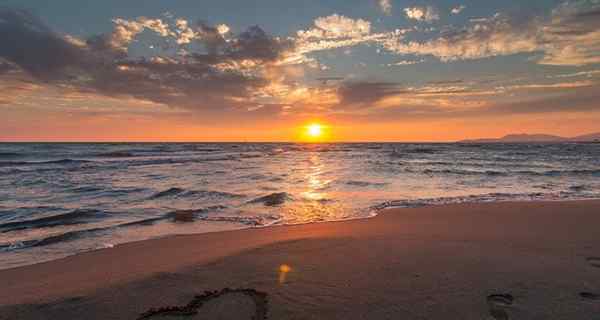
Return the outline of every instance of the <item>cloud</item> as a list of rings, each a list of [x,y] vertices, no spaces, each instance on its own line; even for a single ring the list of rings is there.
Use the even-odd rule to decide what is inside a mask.
[[[440,18],[438,11],[434,7],[430,6],[422,7],[417,6],[411,7],[404,8],[404,11],[407,17],[407,18],[415,20],[420,21],[431,23],[436,20],[439,20]]]
[[[549,94],[544,94],[540,91],[538,95],[530,96],[519,95],[511,99],[504,98],[498,99],[488,99],[499,95],[492,90],[466,90],[452,94],[429,95],[423,94],[415,95],[411,93],[391,95],[386,95],[378,99],[367,108],[334,114],[335,119],[348,119],[354,122],[359,121],[373,121],[380,123],[424,119],[431,120],[454,119],[460,119],[461,122],[470,119],[497,119],[501,116],[510,116],[532,114],[542,115],[566,113],[570,114],[581,113],[589,116],[594,111],[597,115],[600,110],[593,102],[600,98],[599,92],[597,87],[581,87]]]
[[[596,75],[600,75],[600,69],[596,69],[598,70],[593,70],[583,71],[572,73],[553,75],[547,77],[549,78],[561,78],[580,77],[586,77],[590,78]]]
[[[207,112],[218,112],[253,104],[256,92],[269,85],[273,78],[266,77],[265,70],[278,63],[286,51],[291,50],[293,45],[291,41],[270,36],[256,25],[225,41],[222,36],[230,31],[223,25],[213,27],[205,24],[194,25],[194,40],[205,47],[205,51],[192,51],[183,56],[162,56],[134,58],[128,56],[126,46],[145,29],[155,31],[159,36],[180,39],[181,34],[171,30],[167,24],[158,19],[141,18],[130,21],[115,19],[115,29],[110,33],[91,37],[85,41],[61,35],[53,31],[28,11],[0,8],[0,42],[12,44],[0,47],[0,61],[27,74],[42,83],[70,88],[75,91],[94,92],[110,96],[129,96],[150,101],[193,109],[201,109]],[[178,30],[192,28],[181,20],[177,24]]]
[[[411,108],[417,111],[419,106],[452,109],[478,108],[487,104],[482,97],[496,95],[500,92],[492,88],[477,88],[457,80],[414,86],[405,85],[395,82],[386,82],[364,81],[346,81],[339,84],[337,91],[339,98],[339,104],[333,109],[347,111],[358,110],[371,112],[378,109],[387,108]],[[445,110],[440,109],[440,113]]]
[[[371,33],[371,22],[361,19],[355,19],[336,14],[328,16],[316,18],[314,22],[314,26],[310,29],[297,31],[295,40],[295,49],[289,60],[307,61],[306,55],[313,52],[353,46],[370,43],[378,43],[388,39],[400,39],[404,34],[414,29],[397,29],[391,32],[375,33]]]
[[[474,24],[462,29],[446,31],[441,37],[423,42],[412,41],[408,42],[391,40],[384,43],[386,49],[399,54],[430,55],[438,58],[443,61],[450,61],[481,58],[525,52],[533,52],[539,49],[536,38],[536,33],[531,31],[531,27],[519,28],[523,32],[516,32],[517,27],[509,19],[502,16],[499,16],[485,22]]]
[[[538,61],[541,64],[556,65],[582,65],[600,63],[600,2],[592,0],[586,1],[565,2],[553,11],[550,22],[540,26],[540,31],[543,35],[541,45],[545,52],[544,57]]]
[[[198,35],[198,33],[191,28],[190,29],[189,22],[186,20],[180,18],[176,20],[177,32],[176,30],[177,37],[176,41],[178,45],[188,44],[192,42]]]
[[[464,5],[461,5],[457,6],[451,9],[451,13],[455,15],[460,14],[465,8],[466,10],[466,6]]]
[[[146,29],[154,32],[163,37],[167,37],[173,34],[172,33],[169,28],[168,24],[164,23],[161,19],[150,19],[145,17],[141,17],[136,20],[130,21],[119,18],[113,20],[114,25],[114,30],[107,40],[109,41],[110,46],[118,50],[126,51],[128,46],[138,34],[142,33]]]
[[[550,95],[546,94],[537,95],[530,97],[520,97],[515,101],[498,102],[488,108],[480,110],[477,114],[498,114],[541,113],[564,112],[581,112],[600,111],[597,105],[592,101],[598,101],[600,96],[597,84],[596,86],[584,86],[576,87],[566,91],[560,91],[560,94],[554,94]]]
[[[500,86],[490,86],[486,83],[478,81],[467,82],[461,79],[456,80],[434,81],[421,85],[405,85],[397,82],[367,81],[345,81],[338,84],[337,89],[339,103],[331,108],[337,112],[360,114],[379,113],[383,110],[404,110],[413,113],[426,113],[431,117],[444,117],[448,115],[460,113],[464,116],[505,113],[520,107],[519,113],[537,113],[561,111],[582,111],[594,109],[592,101],[599,98],[598,82],[588,81],[532,83],[513,84],[509,81]],[[577,103],[570,104],[567,99],[574,98],[579,94],[586,98],[576,97]],[[561,100],[565,104],[560,106],[552,99]],[[553,107],[544,107],[543,103],[550,103]],[[525,101],[531,102],[535,107],[529,106]]]
[[[392,12],[392,5],[391,0],[378,0],[378,4],[379,8],[383,14],[390,16]]]
[[[408,59],[399,59],[387,66],[409,65],[423,62],[428,55],[443,61],[474,59],[519,53],[535,54],[534,62],[575,65],[593,63],[598,56],[595,45],[597,11],[593,5],[579,3],[560,6],[546,19],[538,17],[524,21],[499,14],[461,27],[400,29],[379,33],[368,20],[335,14],[315,19],[310,27],[286,37],[272,36],[258,26],[252,26],[240,32],[232,32],[230,27],[224,24],[213,25],[173,18],[165,20],[143,17],[130,20],[114,19],[114,28],[106,33],[84,39],[55,32],[27,11],[0,8],[0,42],[12,44],[0,47],[0,80],[21,78],[1,87],[26,95],[42,87],[85,96],[100,96],[150,102],[146,105],[170,106],[193,111],[206,117],[227,115],[229,119],[251,113],[251,118],[285,114],[308,116],[326,114],[366,114],[399,109],[416,114],[444,115],[477,110],[495,110],[492,106],[509,106],[512,94],[522,99],[535,97],[536,107],[553,97],[571,97],[576,92],[585,92],[588,99],[598,82],[576,81],[529,83],[515,81],[495,84],[464,80],[429,82],[422,85],[411,85],[357,77],[321,77],[310,72],[326,68],[317,60],[317,52],[360,45],[379,45],[398,56],[410,55]],[[134,57],[129,54],[129,46],[136,41],[155,41],[157,37],[170,46],[152,51],[153,55]],[[407,33],[425,30],[431,39],[407,41]],[[559,78],[596,75],[592,70],[555,76]],[[149,40],[139,36],[144,32],[150,32],[157,36]],[[2,97],[0,104],[8,104],[6,97]],[[520,103],[521,108],[534,111]],[[582,104],[576,108],[590,108]]]
[[[553,83],[542,83],[544,84],[534,83],[524,84],[499,87],[497,89],[502,91],[509,90],[521,90],[544,89],[569,89],[585,87],[589,87],[597,85],[594,81],[584,81],[567,82]]]
[[[385,49],[398,54],[429,55],[436,57],[445,62],[450,61],[474,59],[521,53],[534,53],[538,52],[543,55],[535,61],[540,64],[579,66],[589,64],[600,63],[600,3],[593,0],[566,2],[554,10],[549,18],[537,17],[522,19],[513,18],[500,14],[487,18],[472,19],[470,24],[461,28],[455,28],[451,27],[443,31],[439,37],[424,41],[411,41],[407,42],[402,39],[387,39],[382,42]],[[426,15],[424,10],[406,10],[411,8],[405,9],[408,16],[418,20],[424,20]]]
[[[413,65],[425,62],[424,58],[420,60],[403,60],[393,63],[392,63],[385,65],[390,67],[394,66],[400,66],[409,65]]]
[[[313,38],[318,39],[357,38],[369,34],[371,30],[371,22],[361,19],[354,19],[343,16],[343,15],[334,14],[329,16],[316,18],[314,22],[314,28],[305,31],[301,30],[297,32],[297,37],[301,39],[309,39]]]
[[[355,82],[344,82],[338,87],[337,92],[340,98],[340,106],[347,108],[363,108],[372,107],[377,102],[387,96],[403,93],[405,92],[399,84],[388,82],[369,82],[359,81]]]

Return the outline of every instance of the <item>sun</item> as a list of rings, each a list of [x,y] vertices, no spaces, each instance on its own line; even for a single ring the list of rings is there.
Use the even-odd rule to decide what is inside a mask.
[[[330,126],[324,124],[320,122],[311,122],[303,126],[300,132],[300,140],[308,142],[322,142],[330,140],[331,129]]]
[[[307,126],[306,128],[308,136],[315,138],[322,136],[323,132],[323,127],[321,124],[315,123]]]

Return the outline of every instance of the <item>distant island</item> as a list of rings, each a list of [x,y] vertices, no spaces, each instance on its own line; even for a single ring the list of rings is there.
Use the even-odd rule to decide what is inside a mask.
[[[563,137],[554,135],[542,134],[511,134],[498,138],[472,139],[462,140],[458,142],[465,143],[481,143],[500,142],[508,143],[531,142],[578,142],[587,142],[600,143],[600,132],[595,133],[583,135],[572,137]]]

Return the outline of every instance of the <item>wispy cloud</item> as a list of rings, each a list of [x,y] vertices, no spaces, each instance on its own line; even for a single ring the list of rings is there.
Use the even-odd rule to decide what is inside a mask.
[[[590,87],[596,85],[596,82],[586,80],[586,81],[563,82],[557,83],[532,83],[499,87],[497,89],[502,91],[507,90],[519,90],[542,89],[569,89],[585,87]]]
[[[584,71],[572,73],[562,74],[560,74],[548,76],[548,78],[561,78],[580,77],[592,77],[596,75],[600,75],[600,70],[590,70],[588,71]]]
[[[391,0],[378,0],[378,4],[379,8],[383,14],[387,15],[391,15],[392,11],[392,5]]]
[[[455,15],[460,14],[465,8],[466,10],[466,6],[464,5],[461,5],[457,6],[451,9],[451,13]]]
[[[377,43],[387,39],[399,39],[406,33],[413,29],[398,29],[390,32],[376,33],[372,32],[371,22],[361,19],[354,19],[342,15],[334,14],[326,17],[320,17],[314,20],[314,24],[312,28],[305,30],[298,30],[294,39],[295,43],[294,52],[298,55],[303,55],[317,51],[328,50],[345,47],[349,47],[367,43]]]
[[[413,65],[425,62],[424,58],[420,60],[403,60],[393,63],[392,63],[385,65],[391,67],[394,66],[398,66]]]
[[[387,41],[384,45],[385,48],[393,52],[400,54],[432,55],[443,61],[449,61],[469,59],[476,59],[500,55],[512,54],[522,52],[532,52],[538,50],[539,47],[536,41],[536,33],[529,31],[529,27],[525,28],[522,32],[517,32],[517,26],[512,23],[508,18],[502,17],[498,17],[484,23],[478,23],[467,27],[463,29],[447,31],[439,38],[423,42],[412,41],[406,42],[402,40],[398,41]]]
[[[536,61],[540,64],[559,65],[582,65],[600,63],[600,6],[599,2],[591,0],[585,1],[567,2],[555,9],[549,18],[537,17],[520,20],[501,14],[497,14],[491,17],[471,20],[471,24],[461,28],[449,27],[439,37],[424,41],[411,41],[407,42],[402,39],[389,40],[384,42],[384,47],[390,51],[399,54],[426,55],[434,56],[444,61],[466,60],[521,53],[532,53],[539,52],[543,55]],[[411,10],[411,15],[423,18],[423,10],[416,14]]]
[[[540,46],[544,49],[545,55],[538,63],[553,65],[582,65],[600,63],[600,2],[593,0],[584,1],[565,2],[553,11],[550,22],[539,26],[538,30],[542,35]]]
[[[431,6],[422,7],[417,6],[411,7],[403,8],[407,18],[419,21],[422,21],[430,23],[436,20],[440,20],[440,17],[437,9]]]

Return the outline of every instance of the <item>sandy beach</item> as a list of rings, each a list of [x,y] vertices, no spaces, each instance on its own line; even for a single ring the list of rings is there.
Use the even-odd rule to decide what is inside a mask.
[[[405,209],[390,209],[371,219],[286,226],[170,237],[126,244],[45,263],[0,271],[0,319],[137,319],[144,315],[149,319],[249,319],[266,315],[271,319],[598,319],[600,312],[600,201],[571,201],[567,202],[516,202],[435,206]],[[219,291],[224,288],[253,289],[244,291]]]

